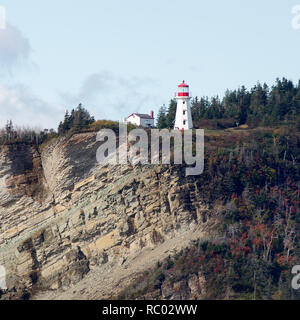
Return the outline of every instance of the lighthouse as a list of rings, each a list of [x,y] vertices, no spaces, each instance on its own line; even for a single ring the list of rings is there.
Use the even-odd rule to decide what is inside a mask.
[[[174,129],[181,130],[185,130],[192,129],[193,127],[191,112],[190,103],[190,99],[191,99],[189,91],[189,85],[188,85],[183,81],[178,87],[178,91],[176,92],[175,97],[177,101],[177,108],[175,121],[175,125]]]

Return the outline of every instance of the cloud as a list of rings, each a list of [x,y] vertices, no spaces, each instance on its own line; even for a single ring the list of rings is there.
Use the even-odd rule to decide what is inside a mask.
[[[54,128],[56,129],[59,122],[63,117],[65,109],[61,106],[47,103],[32,91],[29,87],[19,84],[11,86],[5,86],[0,84],[0,127],[2,127],[6,124],[7,120],[12,120],[16,125],[23,126],[40,127],[41,129],[48,128]]]
[[[22,84],[6,85],[0,83],[0,127],[4,126],[8,120],[12,120],[15,125],[37,127],[41,129],[48,128],[57,128],[58,124],[63,118],[66,108],[71,109],[82,103],[90,112],[94,116],[98,119],[105,119],[120,120],[127,116],[133,112],[140,112],[147,113],[158,105],[156,99],[157,83],[149,78],[127,77],[120,77],[110,72],[103,72],[89,75],[82,83],[77,94],[61,93],[63,103],[59,104],[47,102],[33,91],[30,87]]]
[[[13,68],[22,64],[28,60],[31,51],[31,47],[28,39],[24,37],[22,33],[18,28],[11,25],[8,22],[5,29],[0,29],[0,67],[5,69],[11,72]]]
[[[14,124],[21,126],[40,127],[41,129],[46,128],[57,128],[58,123],[63,117],[65,109],[57,105],[45,102],[44,100],[32,91],[29,87],[22,84],[4,85],[3,82],[0,86],[0,127],[2,127],[6,124],[7,120],[12,120]],[[18,28],[6,22],[6,29],[0,29],[0,76],[13,75],[15,69],[28,63],[32,49],[29,41]]]
[[[119,120],[133,112],[140,112],[147,113],[159,104],[159,99],[155,93],[158,89],[158,83],[151,78],[131,77],[123,77],[107,71],[92,74],[85,78],[80,87],[76,95],[64,92],[59,93],[65,103],[74,106],[79,103],[83,103],[88,110],[98,119],[104,118],[106,119]]]

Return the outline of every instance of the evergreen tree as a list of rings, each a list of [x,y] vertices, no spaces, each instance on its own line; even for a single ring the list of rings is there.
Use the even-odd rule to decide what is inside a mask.
[[[72,109],[71,114],[69,114],[68,110],[66,111],[63,122],[60,122],[58,129],[58,132],[60,135],[65,133],[69,131],[76,132],[80,131],[83,128],[94,122],[96,120],[90,114],[82,105],[80,103],[76,109]]]
[[[166,116],[167,111],[165,105],[163,105],[159,110],[157,118],[157,127],[160,129],[167,128],[167,114]]]
[[[239,112],[237,116],[237,121],[238,119],[239,124],[245,124],[247,120],[248,112],[248,108],[249,110],[251,100],[251,96],[244,86],[242,86],[241,89],[238,90],[238,94],[237,95],[239,107]]]
[[[172,99],[170,102],[168,110],[166,116],[166,126],[171,129],[174,129],[175,121],[176,114],[177,104],[176,100]]]
[[[14,127],[13,126],[12,120],[8,120],[10,121],[7,121],[7,123],[5,127],[6,137],[6,141],[8,141],[12,140],[13,136]]]
[[[192,117],[194,121],[198,121],[204,118],[206,118],[206,112],[209,107],[209,102],[207,97],[205,98],[203,97],[199,100],[197,96],[192,100],[191,105],[191,109]]]

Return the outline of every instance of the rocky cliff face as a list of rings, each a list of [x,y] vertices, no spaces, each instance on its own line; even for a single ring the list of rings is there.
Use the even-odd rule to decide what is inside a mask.
[[[186,177],[183,168],[168,166],[140,166],[122,165],[102,167],[96,162],[96,150],[98,146],[94,133],[75,134],[70,140],[60,139],[44,148],[41,154],[31,146],[23,145],[3,146],[0,152],[0,264],[6,267],[8,291],[2,297],[13,298],[27,297],[57,299],[62,298],[97,299],[115,296],[122,287],[135,280],[135,275],[189,243],[191,239],[210,236],[217,216],[202,200],[198,188],[196,178]],[[196,290],[194,283],[200,280],[191,279],[191,290]]]

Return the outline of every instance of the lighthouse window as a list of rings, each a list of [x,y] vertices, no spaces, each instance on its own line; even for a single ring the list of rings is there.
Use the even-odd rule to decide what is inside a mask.
[[[186,113],[186,111],[183,111],[183,115],[187,114]]]
[[[183,101],[183,104],[185,104],[185,101]]]
[[[183,123],[184,126],[186,124],[186,120],[184,120]]]

